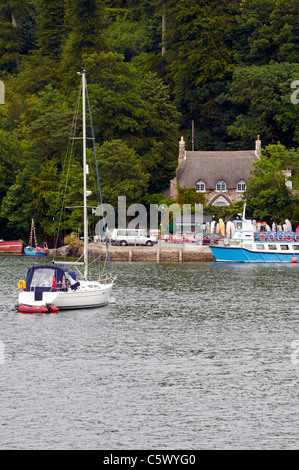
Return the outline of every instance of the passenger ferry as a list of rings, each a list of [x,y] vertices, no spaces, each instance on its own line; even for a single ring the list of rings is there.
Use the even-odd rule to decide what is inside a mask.
[[[210,248],[217,262],[233,262],[256,263],[272,263],[291,262],[295,263],[299,261],[299,233],[278,231],[266,231],[258,232],[255,221],[249,220],[236,220],[232,222],[233,226],[232,230],[233,234],[232,238],[226,238],[219,240],[217,245],[210,244]]]

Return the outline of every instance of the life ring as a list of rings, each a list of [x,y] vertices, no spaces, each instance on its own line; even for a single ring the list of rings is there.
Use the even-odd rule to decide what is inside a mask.
[[[36,249],[36,253],[40,253],[40,247],[37,247]]]
[[[266,239],[266,235],[265,234],[261,234],[259,237],[260,242],[261,241],[265,241]]]
[[[293,235],[289,234],[288,233],[285,237],[285,240],[289,242],[293,240]]]
[[[299,241],[299,233],[297,233],[294,238],[295,243],[296,242]]]
[[[277,237],[278,242],[279,241],[283,241],[284,239],[284,238],[283,234],[278,234]]]
[[[273,234],[269,234],[268,237],[268,241],[272,241],[271,242],[275,240],[275,236]]]
[[[19,280],[18,283],[18,289],[20,289],[24,290],[26,287],[26,282],[23,280]]]
[[[48,252],[48,248],[45,247],[43,250],[46,255]]]

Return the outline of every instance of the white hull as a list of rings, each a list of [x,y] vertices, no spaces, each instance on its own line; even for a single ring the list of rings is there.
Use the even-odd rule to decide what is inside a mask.
[[[37,306],[48,304],[55,306],[60,310],[89,308],[102,306],[107,304],[112,290],[112,283],[108,284],[102,284],[98,282],[90,281],[92,282],[85,281],[81,281],[80,286],[77,290],[69,290],[65,292],[44,292],[42,300],[36,301],[34,298],[34,292],[21,291],[19,295],[19,304],[23,304]]]

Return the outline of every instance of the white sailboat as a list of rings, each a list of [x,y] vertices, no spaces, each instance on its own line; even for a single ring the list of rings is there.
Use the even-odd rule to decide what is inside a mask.
[[[83,145],[83,193],[84,243],[83,262],[59,262],[55,261],[53,266],[35,266],[30,268],[27,273],[26,281],[19,281],[19,302],[18,309],[24,313],[31,313],[44,311],[53,313],[58,310],[98,307],[109,303],[113,284],[115,279],[111,274],[108,245],[106,240],[106,246],[109,263],[109,273],[106,277],[95,280],[90,280],[88,270],[88,229],[87,206],[87,198],[88,192],[86,188],[87,165],[86,162],[86,134],[85,99],[86,85],[85,70],[80,74],[82,78]],[[78,279],[74,271],[58,265],[58,264],[73,265],[80,273],[79,265],[83,266],[83,274]]]

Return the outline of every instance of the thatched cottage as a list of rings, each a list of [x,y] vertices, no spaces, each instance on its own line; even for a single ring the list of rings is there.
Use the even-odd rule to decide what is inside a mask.
[[[253,168],[253,163],[258,160],[261,152],[261,142],[258,135],[256,142],[256,150],[227,151],[186,151],[183,136],[181,139],[179,146],[178,166],[176,172],[176,177],[170,181],[169,196],[174,202],[177,198],[178,187],[183,188],[194,188],[198,192],[204,193],[206,200],[206,204],[217,205],[229,205],[238,201],[242,198],[242,194],[246,189],[246,185],[251,172]]]

